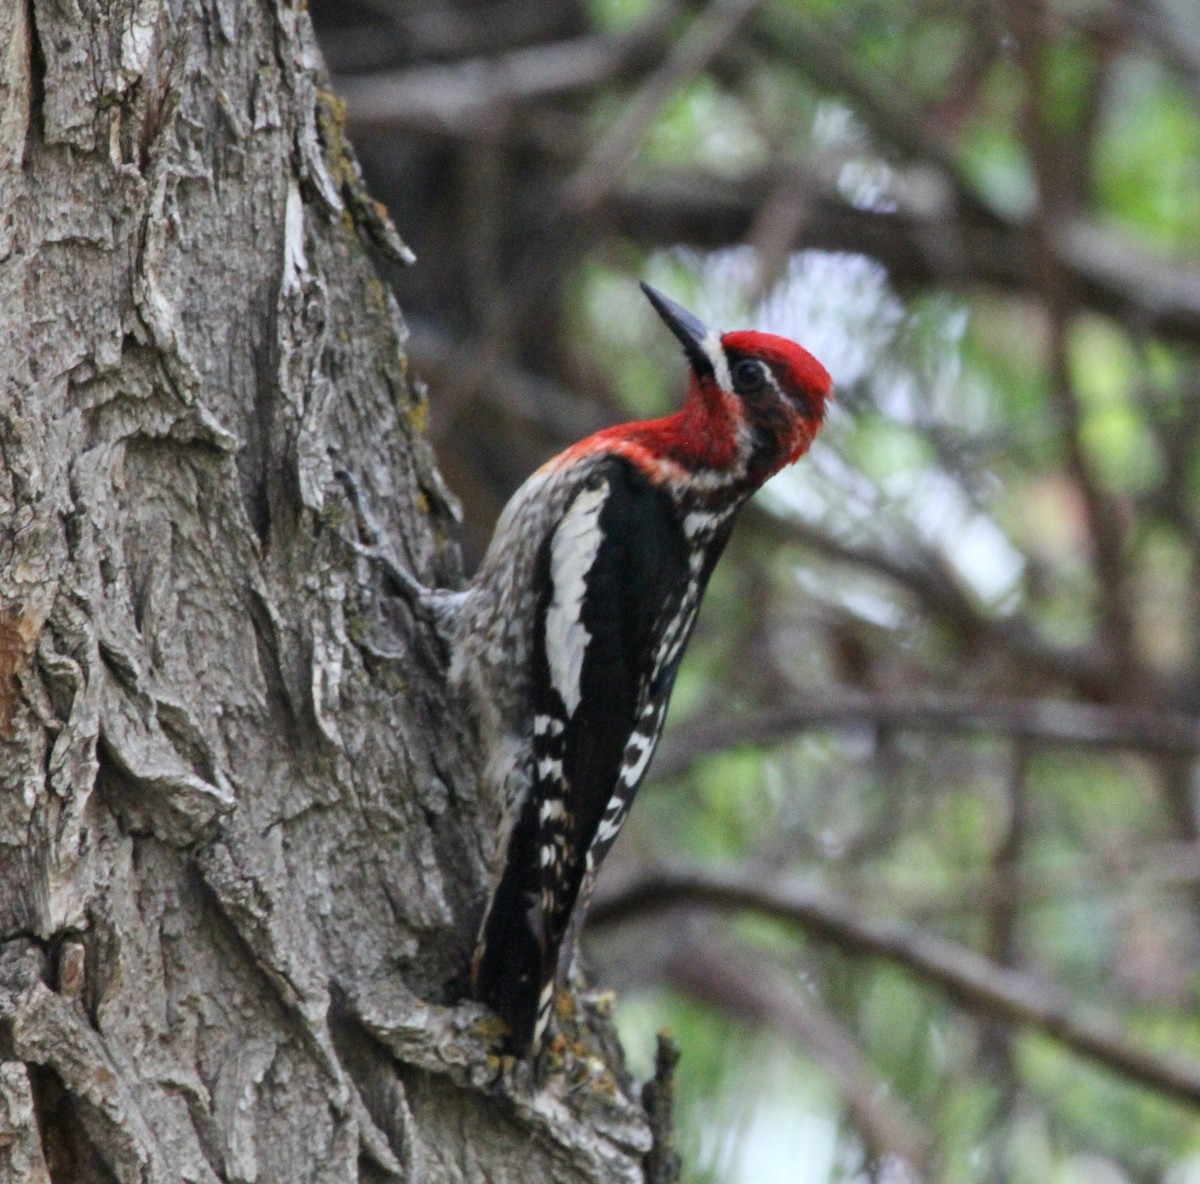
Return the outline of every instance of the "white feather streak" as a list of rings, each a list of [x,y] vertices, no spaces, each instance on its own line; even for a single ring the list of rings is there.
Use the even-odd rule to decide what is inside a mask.
[[[573,714],[581,699],[580,681],[584,657],[591,636],[581,619],[582,607],[587,588],[587,579],[602,541],[598,520],[609,491],[607,482],[593,489],[586,489],[575,498],[555,533],[551,546],[551,575],[554,591],[546,616],[546,650],[552,684],[563,700],[568,716]]]

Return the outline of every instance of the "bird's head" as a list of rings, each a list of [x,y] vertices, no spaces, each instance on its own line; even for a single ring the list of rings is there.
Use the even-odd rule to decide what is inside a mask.
[[[669,298],[643,282],[642,288],[652,305],[683,346],[690,369],[688,391],[682,409],[666,417],[602,429],[547,462],[547,471],[561,470],[581,457],[600,454],[624,456],[653,482],[683,491],[701,488],[716,498],[742,498],[806,451],[821,426],[831,390],[830,375],[810,353],[787,338],[751,331],[717,333]]]
[[[688,395],[681,417],[697,447],[707,452],[705,440],[694,437],[706,427],[707,445],[726,446],[736,437],[739,453],[748,452],[751,466],[767,476],[803,454],[821,425],[831,390],[831,378],[820,362],[801,346],[784,337],[752,331],[719,332],[710,329],[691,312],[645,283],[640,286],[661,318],[682,344],[691,371]]]

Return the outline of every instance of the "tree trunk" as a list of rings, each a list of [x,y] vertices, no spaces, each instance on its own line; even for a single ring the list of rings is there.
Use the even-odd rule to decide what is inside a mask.
[[[68,1181],[640,1181],[651,1136],[619,1064],[571,1054],[541,1089],[489,1060],[483,1009],[457,1002],[485,887],[494,805],[478,797],[472,728],[445,688],[443,653],[351,544],[371,539],[334,474],[348,469],[394,555],[429,583],[457,578],[454,511],[423,437],[425,394],[405,369],[401,313],[373,270],[363,239],[396,256],[404,251],[363,191],[336,99],[322,83],[306,15],[282,2],[169,4],[162,0],[0,0],[0,1010],[0,1179]]]

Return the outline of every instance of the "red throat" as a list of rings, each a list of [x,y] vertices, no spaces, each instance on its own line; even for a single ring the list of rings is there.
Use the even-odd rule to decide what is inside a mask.
[[[639,425],[636,434],[663,456],[692,469],[725,469],[737,463],[740,436],[744,434],[746,414],[740,400],[724,391],[710,378],[699,379],[691,373],[684,403],[679,411],[671,415]]]

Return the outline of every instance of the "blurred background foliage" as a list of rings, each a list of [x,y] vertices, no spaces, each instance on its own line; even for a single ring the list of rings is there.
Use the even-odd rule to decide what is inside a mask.
[[[1191,0],[498,0],[312,0],[319,39],[371,183],[420,261],[390,275],[411,330],[410,359],[431,388],[434,438],[446,476],[464,501],[466,562],[477,562],[501,505],[537,463],[598,425],[675,407],[685,376],[677,349],[635,287],[645,277],[720,328],[759,327],[797,338],[829,366],[837,404],[811,456],[775,480],[744,517],[707,598],[651,779],[606,869],[588,930],[593,979],[613,988],[631,1066],[648,1074],[655,1029],[667,1025],[682,1045],[678,1111],[686,1181],[1200,1182],[1200,810],[1200,8]]]

